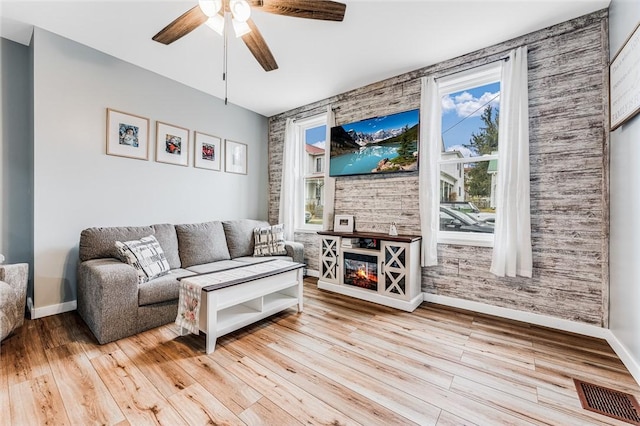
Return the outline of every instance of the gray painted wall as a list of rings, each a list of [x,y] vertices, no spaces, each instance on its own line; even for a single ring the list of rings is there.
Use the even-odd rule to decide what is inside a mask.
[[[79,238],[82,229],[95,226],[140,225],[158,223],[189,223],[228,218],[267,218],[267,118],[233,105],[225,106],[221,100],[43,30],[36,28],[34,35],[34,266],[35,305],[36,310],[76,299],[75,281]],[[155,150],[150,150],[150,162],[106,155],[106,111],[107,107],[150,118],[151,147],[155,147],[156,120],[188,128],[191,132],[189,167],[155,162]],[[248,144],[248,176],[193,168],[193,134],[195,130]]]
[[[32,74],[30,70],[31,53],[29,47],[4,39],[0,38],[0,84],[1,88],[0,131],[2,137],[0,141],[0,190],[2,194],[0,212],[0,252],[6,256],[6,263],[17,263],[26,262],[30,264],[31,274],[33,266],[33,163],[32,102]],[[29,295],[33,291],[30,284]]]
[[[278,212],[284,125],[287,117],[302,118],[323,113],[330,104],[335,110],[337,124],[419,107],[420,97],[420,77],[430,75],[438,77],[493,61],[505,56],[509,50],[522,45],[528,45],[532,231],[534,270],[532,278],[497,278],[490,273],[491,249],[467,246],[440,244],[438,248],[439,267],[423,269],[422,288],[425,292],[589,324],[606,327],[608,319],[608,211],[608,73],[607,11],[604,10],[496,45],[323,100],[270,118],[270,217],[275,220]],[[367,176],[341,177],[336,179],[335,214],[354,214],[357,231],[387,232],[392,221],[397,222],[399,233],[420,234],[417,174],[400,176]],[[318,269],[317,235],[298,233],[295,238],[306,243],[305,256],[310,269]]]
[[[610,271],[610,329],[636,363],[640,366],[640,263],[639,259],[640,247],[640,223],[637,218],[640,207],[640,114],[614,131],[610,135],[611,171]],[[611,59],[615,55],[640,21],[640,8],[637,0],[613,0],[610,6],[610,47]]]

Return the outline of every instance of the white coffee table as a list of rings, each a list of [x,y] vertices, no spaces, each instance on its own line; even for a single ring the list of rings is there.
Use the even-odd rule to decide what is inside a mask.
[[[217,337],[224,335],[296,305],[298,313],[303,311],[303,272],[304,264],[283,260],[274,260],[262,263],[250,264],[241,267],[189,277],[182,278],[182,282],[202,287],[198,329],[206,334],[206,354],[214,352]],[[188,330],[182,327],[181,334],[187,334]]]

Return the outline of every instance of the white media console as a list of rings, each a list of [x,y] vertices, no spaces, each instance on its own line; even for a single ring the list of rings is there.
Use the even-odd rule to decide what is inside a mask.
[[[390,236],[386,234],[357,232],[351,233],[324,231],[318,233],[320,237],[320,276],[318,282],[318,288],[411,312],[417,308],[423,300],[421,287],[420,248],[421,237],[408,235]]]

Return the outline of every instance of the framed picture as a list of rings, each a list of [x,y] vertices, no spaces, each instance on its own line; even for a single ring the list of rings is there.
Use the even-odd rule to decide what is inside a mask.
[[[225,171],[230,173],[247,174],[247,144],[236,142],[229,140],[225,140]]]
[[[189,130],[184,128],[157,121],[156,132],[156,161],[166,163],[184,166],[188,166],[189,140]]]
[[[195,131],[195,148],[194,167],[219,171],[221,168],[221,138],[214,136]]]
[[[640,23],[639,23],[612,60],[610,66],[610,121],[611,131],[616,129],[640,112]]]
[[[334,215],[334,231],[337,232],[353,233],[354,229],[354,220],[353,215]]]
[[[148,160],[149,142],[149,119],[147,118],[107,108],[106,143],[107,143],[106,152],[109,155],[133,158],[135,159]]]

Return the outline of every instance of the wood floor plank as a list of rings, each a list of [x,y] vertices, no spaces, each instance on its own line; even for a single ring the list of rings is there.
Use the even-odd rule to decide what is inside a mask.
[[[476,424],[443,410],[437,422],[436,426],[477,426]]]
[[[564,425],[562,426],[577,426],[598,425],[598,422],[594,422],[583,416],[570,415],[563,411],[550,407],[545,410],[540,410],[537,404],[516,397],[507,393],[490,388],[484,385],[464,378],[456,377],[452,386],[453,391],[488,406],[520,418],[525,421],[535,424]]]
[[[49,424],[62,426],[71,424],[65,410],[62,398],[52,375],[48,373],[37,377],[31,380],[24,381],[11,386],[6,393],[11,399],[11,407],[7,407],[7,411],[2,411],[2,413],[10,413],[9,417],[14,425],[30,425]]]
[[[384,346],[366,344],[352,335],[344,335],[340,333],[336,333],[330,329],[326,329],[322,331],[313,330],[312,331],[307,328],[301,328],[298,333],[293,332],[293,335],[297,335],[306,331],[311,334],[316,338],[321,338],[339,347],[345,348],[357,354],[380,363],[400,369],[402,371],[422,379],[427,382],[444,388],[448,388],[453,378],[453,374],[444,371],[422,360],[416,360],[390,351]],[[287,339],[292,335],[291,330],[287,333],[282,333]],[[302,345],[315,351],[312,345]],[[278,334],[278,328],[273,330]]]
[[[68,417],[78,424],[114,424],[126,420],[122,412],[79,345],[75,343],[68,344],[51,348],[46,353],[58,388],[62,397]]]
[[[556,392],[550,389],[544,388],[538,388],[538,398],[540,406],[547,406],[551,409],[562,411],[572,416],[586,419],[585,422],[592,422],[596,424],[600,423],[618,426],[628,426],[628,423],[609,418],[601,414],[582,409],[582,407],[577,394],[569,395],[562,393]]]
[[[627,424],[581,409],[573,381],[573,377],[633,394],[640,399],[640,388],[606,341],[425,302],[413,312],[405,312],[317,289],[315,279],[305,278],[305,310],[301,313],[284,312],[219,338],[214,353],[204,354],[205,336],[180,336],[173,323],[101,346],[76,311],[30,321],[0,344],[0,409],[8,425],[101,424],[122,425],[155,424],[357,424],[376,426],[421,424],[428,425],[618,425]]]
[[[263,397],[258,401],[244,411],[239,415],[240,419],[248,425],[257,426],[285,425],[294,426],[303,424],[267,398]]]
[[[193,384],[196,381],[190,376],[172,360],[168,358],[157,349],[153,338],[148,334],[140,334],[119,340],[118,345],[123,351],[136,365],[162,394],[166,399],[174,393],[179,391]]]
[[[326,403],[341,412],[346,414],[358,423],[365,425],[385,424],[390,425],[402,424],[407,426],[412,424],[409,420],[388,409],[333,380],[328,378],[284,355],[267,346],[273,342],[263,338],[266,333],[254,333],[234,342],[235,346],[241,347],[243,351],[265,367]],[[284,337],[295,345],[295,341]]]
[[[176,410],[180,410],[189,425],[197,424],[202,425],[208,424],[215,425],[231,425],[245,426],[245,424],[230,410],[216,398],[205,389],[197,382],[171,395],[169,400]]]
[[[419,424],[434,424],[440,412],[438,407],[402,392],[390,391],[388,384],[374,378],[360,374],[348,366],[322,357],[315,356],[312,351],[296,346],[284,341],[272,343],[270,347],[325,376],[332,380],[340,383],[352,390],[366,396],[387,408],[394,411],[412,421]]]
[[[229,370],[248,383],[251,383],[257,390],[270,399],[296,419],[304,419],[305,423],[341,425],[353,425],[357,423],[313,396],[304,390],[290,383],[252,359],[244,357],[239,362],[229,366]]]
[[[206,390],[235,414],[237,415],[244,411],[262,398],[261,394],[234,375],[228,372],[226,368],[216,362],[213,357],[202,354],[195,356],[187,344],[182,343],[180,337],[164,343],[161,348],[165,356],[171,358]],[[161,334],[165,329],[152,330],[154,336]]]
[[[7,384],[10,386],[17,383],[34,379],[42,375],[51,373],[51,369],[46,357],[44,349],[40,335],[36,327],[36,323],[29,321],[28,324],[16,330],[15,334],[2,343],[2,363],[6,368],[5,372]]]
[[[495,358],[504,362],[513,363],[522,367],[531,369],[535,369],[535,358],[530,345],[516,344],[512,342],[507,342],[501,339],[497,339],[486,334],[472,333],[469,338],[464,347],[465,352],[475,352],[480,353],[486,356]]]
[[[156,388],[126,355],[120,349],[109,354],[105,354],[90,361],[114,398],[127,419],[132,424],[167,424],[176,425],[185,424],[184,420]]]

